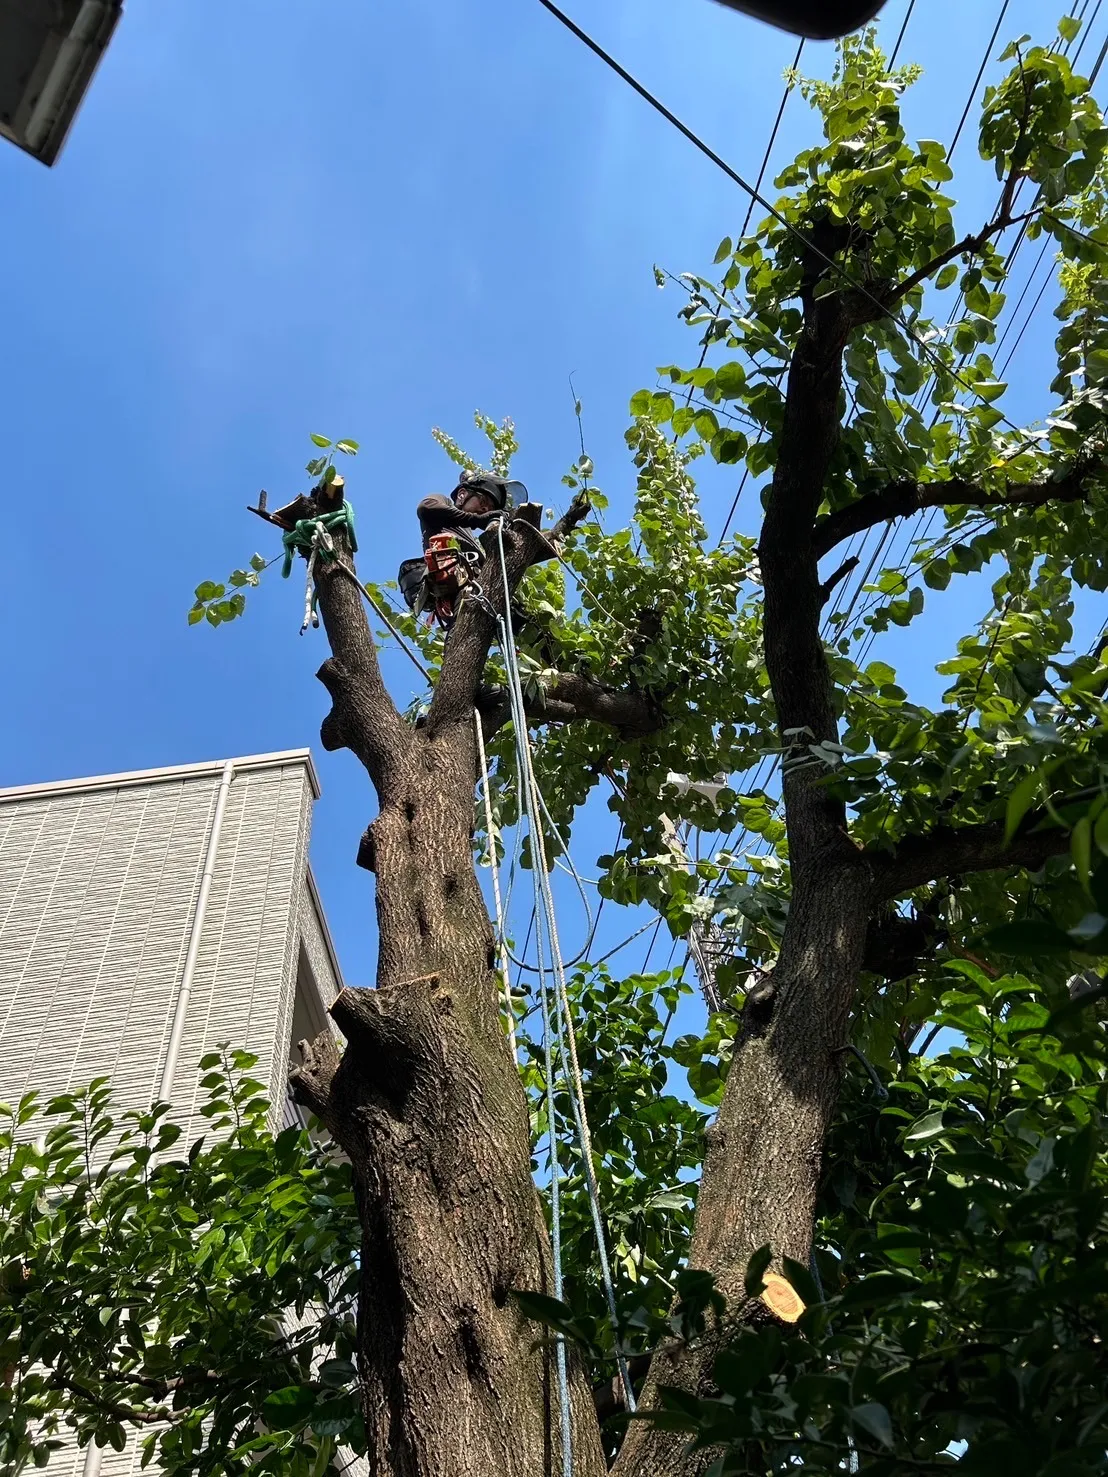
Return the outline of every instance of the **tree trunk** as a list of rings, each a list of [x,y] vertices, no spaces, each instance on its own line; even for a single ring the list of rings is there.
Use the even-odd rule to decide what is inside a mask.
[[[785,759],[782,777],[793,893],[780,953],[767,985],[747,1000],[719,1115],[709,1129],[689,1264],[712,1273],[731,1310],[744,1298],[744,1276],[751,1253],[768,1244],[778,1266],[783,1255],[808,1261],[822,1149],[837,1098],[849,1011],[861,962],[873,888],[868,864],[847,833],[845,808],[821,784],[825,772],[810,746],[838,738],[834,691],[819,629],[823,597],[812,533],[839,430],[843,351],[851,324],[838,296],[805,299],[805,321],[789,371],[783,428],[759,548],[764,590],[764,635],[766,659]],[[687,1437],[635,1423],[615,1465],[619,1477],[692,1477],[712,1464],[711,1452],[686,1456]],[[721,1329],[687,1345],[676,1341],[656,1353],[641,1404],[653,1404],[659,1384],[705,1395],[713,1392],[712,1368],[727,1333]]]
[[[866,867],[848,862],[813,870],[804,883],[796,882],[786,939],[773,974],[772,1011],[748,1003],[718,1117],[710,1126],[689,1265],[711,1271],[731,1310],[743,1302],[745,1270],[752,1253],[768,1243],[778,1263],[784,1254],[804,1263],[809,1258],[822,1146],[836,1106],[849,1008],[865,941],[868,883]],[[692,1477],[712,1464],[712,1452],[687,1456],[688,1437],[633,1422],[616,1465],[618,1477]],[[656,1351],[640,1404],[653,1404],[660,1384],[704,1395],[713,1394],[713,1364],[728,1335],[725,1329],[709,1330],[691,1346],[676,1340]]]
[[[553,1351],[509,1297],[513,1288],[553,1292],[548,1237],[532,1176],[527,1104],[499,1016],[494,938],[473,866],[471,847],[476,760],[472,700],[417,729],[400,719],[384,694],[356,582],[334,569],[319,579],[319,602],[335,656],[319,674],[336,701],[322,731],[327,747],[350,746],[364,761],[377,789],[381,808],[369,831],[380,941],[376,989],[344,990],[331,1012],[349,1042],[341,1059],[323,1037],[310,1048],[296,1080],[297,1095],[317,1112],[351,1160],[363,1235],[357,1350],[372,1473],[383,1477],[552,1477],[563,1472]],[[574,1474],[596,1477],[605,1470],[592,1396],[582,1370],[571,1360]]]

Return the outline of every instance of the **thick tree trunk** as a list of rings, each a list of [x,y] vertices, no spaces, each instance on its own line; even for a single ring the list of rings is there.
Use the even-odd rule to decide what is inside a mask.
[[[786,760],[783,777],[793,894],[781,950],[763,999],[748,999],[719,1115],[710,1128],[690,1256],[691,1266],[711,1271],[732,1310],[743,1300],[745,1270],[752,1252],[768,1244],[778,1265],[783,1255],[808,1260],[822,1148],[836,1103],[850,1007],[863,953],[873,890],[868,864],[847,834],[845,808],[829,796],[808,746],[838,737],[833,689],[819,628],[823,598],[812,532],[839,429],[842,354],[850,324],[838,297],[806,301],[805,324],[789,371],[784,424],[759,549],[765,596],[764,633],[766,658]],[[692,1477],[712,1464],[712,1453],[686,1456],[686,1437],[640,1424],[633,1426],[617,1461],[617,1477]],[[727,1333],[719,1330],[688,1345],[676,1342],[655,1354],[642,1404],[651,1405],[661,1384],[705,1395],[713,1391],[712,1366]]]
[[[320,675],[336,699],[325,727],[325,743],[353,747],[366,762],[378,791],[381,809],[370,830],[380,944],[376,990],[346,990],[331,1010],[349,1043],[341,1057],[317,1041],[297,1079],[297,1094],[316,1110],[351,1160],[364,1235],[357,1341],[372,1473],[385,1477],[551,1477],[562,1472],[554,1356],[509,1297],[513,1288],[552,1292],[548,1238],[531,1172],[528,1111],[499,1015],[492,931],[474,872],[471,849],[476,758],[471,708],[417,729],[380,711],[379,677],[355,583],[334,572],[320,579],[320,605],[336,657]],[[580,1369],[572,1368],[574,1471],[582,1477],[598,1477],[605,1469],[591,1393]]]
[[[849,1007],[865,941],[867,868],[846,862],[813,872],[806,884],[795,885],[786,941],[773,974],[772,1014],[748,1005],[718,1116],[709,1131],[689,1264],[711,1271],[732,1310],[744,1299],[744,1276],[751,1253],[768,1243],[777,1262],[784,1255],[808,1261],[822,1146],[836,1106]],[[619,1477],[692,1477],[710,1467],[714,1454],[686,1455],[688,1437],[637,1423],[631,1427],[616,1467]],[[707,1333],[690,1346],[676,1341],[656,1351],[641,1404],[654,1402],[659,1384],[706,1395],[713,1393],[712,1367],[728,1336],[725,1328]]]

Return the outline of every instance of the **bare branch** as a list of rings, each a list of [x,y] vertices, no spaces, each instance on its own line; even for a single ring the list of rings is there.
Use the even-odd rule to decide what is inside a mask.
[[[1068,830],[1056,827],[1045,828],[1049,820],[1040,813],[1029,816],[1026,826],[1011,840],[1005,840],[1005,825],[999,821],[963,827],[941,827],[925,835],[907,837],[890,853],[867,851],[873,871],[875,889],[880,897],[894,898],[935,879],[982,871],[1019,868],[1037,871],[1050,857],[1064,853],[1071,845]]]
[[[813,537],[817,557],[821,557],[844,540],[878,523],[910,516],[926,508],[965,506],[989,509],[1036,507],[1052,502],[1073,502],[1087,499],[1094,488],[1096,476],[1104,471],[1105,457],[1098,455],[1077,463],[1059,479],[1022,484],[1006,482],[1003,491],[993,492],[960,477],[930,484],[899,480],[817,521]]]
[[[353,567],[353,555],[344,531],[334,530],[335,558],[316,561],[315,592],[333,656],[317,673],[333,699],[334,707],[320,728],[325,749],[350,748],[364,765],[379,792],[410,743],[410,730],[397,711],[382,678],[372,631],[364,608],[361,587]],[[291,527],[295,521],[334,512],[342,497],[341,478],[332,487],[318,486],[310,498],[301,497],[268,518],[282,526]]]
[[[556,543],[568,535],[587,516],[591,509],[591,505],[586,494],[575,498],[566,512],[553,526],[547,536],[552,542]]]
[[[323,1032],[311,1041],[303,1039],[296,1044],[301,1057],[301,1065],[290,1070],[289,1079],[292,1096],[296,1102],[305,1107],[323,1122],[327,1121],[331,1084],[340,1060],[339,1048],[330,1032]]]
[[[50,1373],[49,1380],[54,1386],[85,1401],[96,1410],[119,1421],[139,1425],[161,1425],[178,1421],[192,1413],[189,1408],[174,1410],[162,1406],[149,1410],[144,1410],[110,1399],[88,1386],[55,1370]]]
[[[636,739],[658,732],[666,726],[668,717],[660,701],[648,692],[616,689],[587,676],[575,674],[559,675],[534,696],[525,695],[525,707],[529,722],[537,726],[585,721],[594,721],[617,729],[622,739]],[[486,738],[490,737],[510,720],[510,705],[505,690],[490,687],[479,692],[476,704]]]

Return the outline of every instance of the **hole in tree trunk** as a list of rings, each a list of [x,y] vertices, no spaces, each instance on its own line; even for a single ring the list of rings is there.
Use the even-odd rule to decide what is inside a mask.
[[[415,820],[416,810],[414,803],[409,801],[405,804],[404,811],[406,820],[410,823]]]

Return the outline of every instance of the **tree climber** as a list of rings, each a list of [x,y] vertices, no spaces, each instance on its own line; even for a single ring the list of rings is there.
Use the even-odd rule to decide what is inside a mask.
[[[416,615],[429,608],[432,619],[448,631],[455,618],[459,596],[484,562],[485,551],[468,530],[486,528],[506,515],[513,501],[526,501],[525,485],[484,473],[465,472],[450,497],[435,493],[422,499],[417,508],[424,549],[422,558],[405,560],[399,570],[398,581],[402,595]]]

